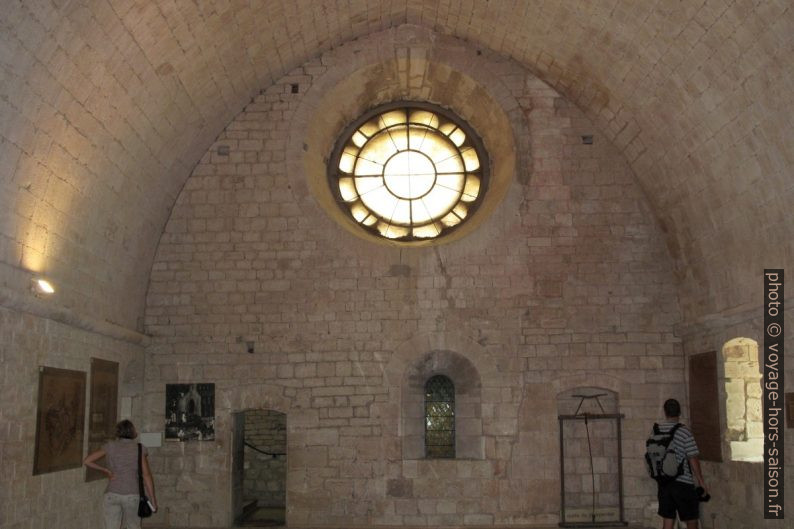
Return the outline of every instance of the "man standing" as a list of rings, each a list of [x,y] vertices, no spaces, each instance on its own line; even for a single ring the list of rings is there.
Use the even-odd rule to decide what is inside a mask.
[[[695,489],[693,476],[704,490],[702,496],[708,493],[702,474],[698,458],[699,451],[690,429],[682,425],[675,430],[670,445],[680,466],[683,462],[682,473],[674,480],[666,484],[658,483],[658,500],[659,506],[658,513],[663,519],[663,529],[673,529],[677,513],[679,519],[686,524],[687,529],[697,529],[699,516],[699,496]],[[662,434],[669,433],[679,422],[681,411],[679,402],[674,399],[668,399],[663,405],[666,421],[658,424],[659,430]]]

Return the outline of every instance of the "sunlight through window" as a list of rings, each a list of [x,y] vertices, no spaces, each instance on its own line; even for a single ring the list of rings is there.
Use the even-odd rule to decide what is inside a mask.
[[[426,240],[436,238],[457,226],[473,214],[483,197],[487,183],[486,156],[480,141],[469,127],[459,119],[443,109],[423,103],[401,103],[379,108],[365,115],[348,128],[337,147],[329,172],[332,187],[340,204],[360,226],[385,238],[404,241]]]

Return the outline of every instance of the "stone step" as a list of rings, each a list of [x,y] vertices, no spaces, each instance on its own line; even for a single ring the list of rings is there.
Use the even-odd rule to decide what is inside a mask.
[[[285,525],[285,508],[258,507],[243,516],[239,525],[242,527],[277,527]]]

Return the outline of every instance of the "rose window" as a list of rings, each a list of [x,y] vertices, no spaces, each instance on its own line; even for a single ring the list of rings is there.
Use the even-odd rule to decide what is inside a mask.
[[[346,129],[334,152],[329,171],[330,183],[340,206],[363,228],[385,238],[402,241],[417,241],[437,238],[453,230],[475,212],[487,187],[487,158],[481,142],[470,127],[458,118],[442,108],[422,103],[400,103],[378,108],[366,114]]]

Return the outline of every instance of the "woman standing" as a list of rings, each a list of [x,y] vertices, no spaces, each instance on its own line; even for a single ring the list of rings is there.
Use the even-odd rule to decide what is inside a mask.
[[[110,479],[104,495],[103,503],[106,529],[119,529],[123,518],[125,529],[140,529],[140,519],[137,514],[139,501],[138,466],[138,444],[133,440],[138,436],[132,421],[122,420],[116,427],[117,440],[107,443],[100,449],[88,455],[84,460],[85,465],[105,473]],[[153,481],[148,461],[146,448],[142,447],[141,467],[145,491],[155,511],[157,507]],[[102,467],[95,462],[105,456],[107,467]]]

